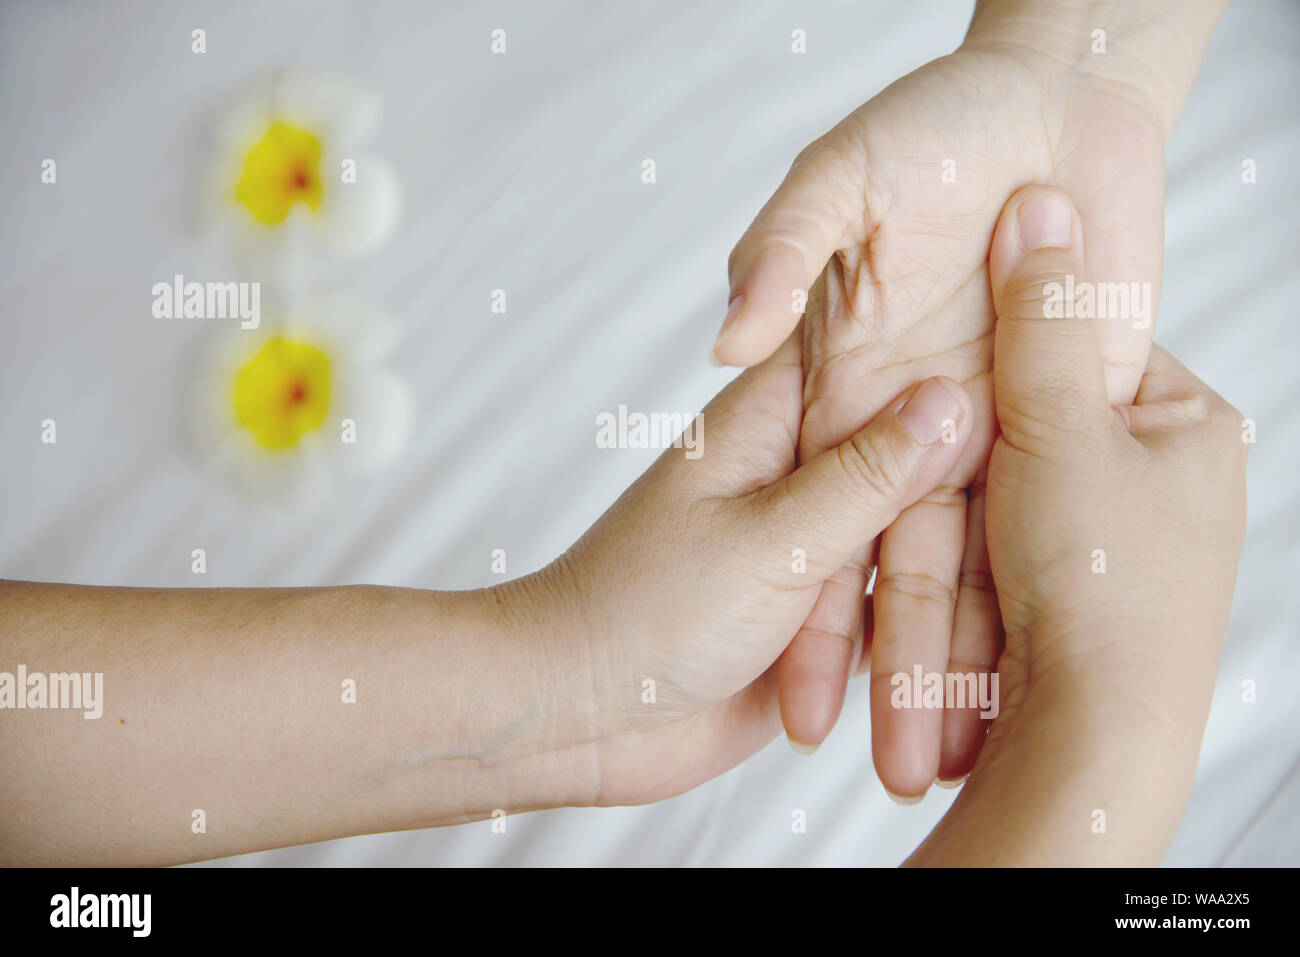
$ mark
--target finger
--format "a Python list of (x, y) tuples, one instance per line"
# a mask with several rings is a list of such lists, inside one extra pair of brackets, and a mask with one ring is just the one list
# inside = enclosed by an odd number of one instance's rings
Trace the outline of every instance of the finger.
[(958, 383), (945, 377), (934, 377), (924, 382), (841, 445), (819, 455), (783, 479), (743, 500), (754, 510), (753, 535), (760, 540), (756, 547), (766, 551), (779, 549), (786, 555), (798, 547), (806, 556), (806, 574), (791, 578), (792, 584), (805, 585), (810, 575), (825, 581), (896, 518), (902, 510), (924, 496), (954, 465), (971, 433), (971, 399)]
[(996, 311), (994, 377), (997, 416), (1003, 437), (1013, 448), (1050, 458), (1077, 447), (1082, 438), (1105, 433), (1112, 423), (1101, 356), (1092, 319), (1073, 319), (1078, 311), (1089, 312), (1084, 300), (1075, 301), (1075, 293), (1086, 289), (1082, 230), (1077, 212), (1064, 192), (1045, 186), (1029, 186), (1015, 192), (1004, 208), (996, 227), (989, 255), (989, 277)]
[[(824, 582), (809, 617), (779, 659), (781, 717), (790, 743), (798, 753), (811, 753), (826, 739), (840, 715), (851, 671), (862, 662), (862, 626), (866, 600), (866, 588), (875, 563), (876, 544), (875, 540)], [(825, 422), (828, 416), (808, 414), (817, 401), (811, 404), (807, 404), (799, 435), (799, 462), (809, 462), (828, 448), (840, 444), (865, 417), (860, 411), (831, 419), (842, 431), (831, 436), (808, 427), (810, 422)], [(825, 299), (828, 287), (824, 277), (837, 265), (834, 258), (811, 288), (807, 315), (826, 317), (828, 304)], [(805, 380), (804, 391), (807, 400), (811, 383)]]
[(882, 536), (873, 601), (875, 617), (870, 680), (871, 739), (875, 767), (887, 792), (899, 798), (921, 797), (938, 775), (943, 721), (942, 698), (937, 705), (920, 694), (927, 676), (938, 675), (940, 682), (948, 664), (967, 510), (965, 489), (942, 488), (905, 510)]
[(1141, 440), (1166, 432), (1184, 431), (1190, 426), (1195, 426), (1206, 422), (1210, 415), (1210, 403), (1203, 395), (1194, 395), (1116, 410), (1129, 433), (1134, 439)]
[[(792, 472), (803, 407), (802, 394), (803, 372), (800, 336), (796, 330), (775, 354), (759, 365), (745, 371), (713, 398), (688, 428), (691, 448), (668, 448), (651, 469), (655, 474), (665, 469), (681, 470), (673, 479), (697, 496), (728, 498), (745, 496)], [(705, 457), (713, 466), (703, 469), (694, 466)]]
[(1148, 405), (1186, 398), (1209, 391), (1209, 387), (1170, 353), (1161, 346), (1153, 344), (1134, 403), (1138, 405)]
[[(1247, 452), (1252, 441), (1253, 422), (1161, 347), (1153, 347), (1148, 368), (1133, 406), (1115, 410), (1132, 438), (1152, 452), (1171, 442), (1180, 445), (1191, 442), (1190, 448), (1223, 450), (1223, 437), (1239, 453)], [(1218, 438), (1206, 443), (1205, 428), (1217, 430)], [(1239, 456), (1227, 455), (1224, 461), (1236, 461)]]
[(1133, 405), (1114, 410), (1133, 438), (1141, 439), (1164, 431), (1179, 430), (1205, 422), (1218, 399), (1218, 395), (1163, 348), (1154, 345)]
[[(1000, 614), (990, 568), (984, 524), (984, 486), (978, 483), (970, 488), (965, 540), (947, 672), (964, 677), (962, 687), (968, 696), (964, 707), (956, 707), (950, 702), (945, 706), (938, 778), (940, 782), (957, 782), (970, 773), (980, 752), (991, 716), (983, 717), (984, 706), (996, 700), (990, 679), (999, 658), (1003, 641)], [(989, 693), (981, 702), (980, 693)]]
[(863, 601), (874, 551), (869, 545), (860, 550), (850, 561), (825, 581), (811, 612), (782, 655), (779, 664), (780, 710), (787, 737), (797, 752), (808, 754), (817, 749), (832, 729), (842, 709), (849, 677), (861, 658)]
[(830, 147), (824, 139), (813, 144), (798, 160), (734, 248), (728, 264), (730, 287), (728, 312), (712, 351), (717, 364), (747, 366), (763, 360), (791, 332), (803, 311), (801, 301), (834, 252), (843, 244), (850, 229), (861, 233), (864, 219), (861, 185), (863, 168), (841, 149)]

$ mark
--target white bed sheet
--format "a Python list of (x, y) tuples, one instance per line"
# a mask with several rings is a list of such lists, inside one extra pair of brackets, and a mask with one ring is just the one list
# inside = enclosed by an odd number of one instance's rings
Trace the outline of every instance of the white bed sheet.
[[(366, 2), (5, 4), (0, 9), (0, 194), (5, 210), (0, 268), (0, 576), (104, 584), (191, 586), (190, 549), (207, 549), (209, 586), (369, 582), (453, 588), (490, 584), (489, 552), (506, 548), (512, 575), (539, 567), (567, 546), (651, 460), (653, 452), (596, 450), (594, 414), (611, 408), (698, 409), (729, 377), (704, 361), (725, 304), (725, 256), (801, 147), (890, 81), (953, 47), (965, 29), (970, 3), (681, 2), (651, 4)], [(377, 478), (348, 483), (322, 508), (295, 513), (248, 510), (184, 457), (177, 411), (193, 329), (151, 319), (149, 287), (176, 272), (209, 273), (213, 252), (189, 229), (196, 150), (214, 108), (261, 71), (292, 64), (342, 68), (383, 94), (387, 111), (374, 147), (399, 167), (407, 204), (397, 240), (384, 254), (339, 275), (337, 284), (381, 303), (401, 324), (396, 365), (416, 389), (416, 431), (401, 461)], [(1300, 861), (1300, 658), (1296, 473), (1300, 468), (1300, 399), (1292, 325), (1300, 292), (1296, 158), (1300, 153), (1300, 5), (1284, 0), (1242, 0), (1226, 13), (1169, 149), (1166, 270), (1158, 340), (1259, 423), (1250, 465), (1251, 520), (1227, 647), (1195, 790), (1167, 864), (1294, 864)], [(856, 683), (830, 742), (806, 759), (779, 741), (731, 773), (676, 799), (643, 808), (549, 811), (511, 818), (505, 836), (483, 824), (342, 840), (223, 860), (234, 865), (897, 864), (943, 814), (953, 794), (935, 789), (918, 808), (889, 802), (870, 767), (865, 686)], [(38, 422), (57, 417), (58, 447), (38, 445)], [(508, 289), (508, 315), (488, 313), (489, 290)], [(42, 158), (58, 158), (58, 186), (39, 184)], [(488, 34), (506, 28), (509, 54), (490, 55)], [(639, 183), (641, 158), (657, 160), (658, 184)], [(789, 53), (792, 29), (807, 30), (808, 54)], [(190, 30), (207, 30), (208, 53), (190, 53)], [(1258, 183), (1240, 183), (1242, 159), (1257, 161)], [(807, 834), (790, 832), (793, 808), (807, 811)], [(1257, 682), (1257, 702), (1241, 702), (1245, 679)]]

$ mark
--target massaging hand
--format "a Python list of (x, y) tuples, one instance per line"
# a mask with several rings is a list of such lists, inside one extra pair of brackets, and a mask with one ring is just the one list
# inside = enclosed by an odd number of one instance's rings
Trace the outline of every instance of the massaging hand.
[[(734, 250), (729, 266), (732, 306), (714, 352), (723, 363), (742, 366), (763, 359), (795, 326), (792, 292), (810, 287), (802, 344), (806, 373), (799, 453), (802, 462), (837, 444), (908, 385), (940, 373), (963, 383), (974, 403), (973, 435), (964, 453), (938, 485), (832, 577), (780, 665), (781, 712), (792, 743), (819, 745), (837, 718), (862, 630), (871, 646), (873, 751), (882, 782), (896, 795), (921, 795), (935, 778), (958, 779), (972, 767), (985, 732), (976, 710), (910, 712), (891, 709), (889, 676), (921, 664), (926, 671), (985, 672), (996, 662), (1002, 636), (983, 539), (985, 467), (994, 436), (991, 385), (993, 318), (985, 261), (994, 222), (1008, 194), (1026, 182), (1054, 183), (1075, 198), (1089, 233), (1089, 268), (1100, 281), (1149, 283), (1151, 312), (1097, 330), (1109, 400), (1119, 406), (1132, 400), (1147, 359), (1161, 272), (1165, 131), (1195, 70), (1194, 40), (1168, 65), (1154, 57), (1145, 67), (1166, 72), (1167, 84), (1159, 89), (1119, 54), (1090, 54), (1089, 24), (1112, 26), (1112, 42), (1137, 42), (1114, 18), (1161, 5), (1157, 2), (1072, 19), (1064, 11), (1108, 4), (1057, 5), (1041, 24), (1023, 14), (1003, 31), (995, 4), (984, 3), (964, 47), (896, 82), (806, 149)], [(865, 617), (863, 593), (873, 566), (878, 573)]]
[(526, 592), (548, 596), (536, 616), (547, 633), (565, 636), (566, 673), (574, 676), (563, 696), (565, 713), (574, 716), (562, 740), (593, 742), (599, 786), (582, 800), (608, 804), (648, 802), (685, 791), (735, 765), (770, 741), (779, 730), (774, 663), (804, 621), (828, 577), (954, 467), (970, 434), (971, 405), (964, 391), (951, 380), (935, 378), (895, 395), (864, 429), (795, 470), (803, 382), (799, 338), (793, 335), (775, 355), (731, 384), (702, 413), (703, 456), (693, 460), (670, 448), (567, 554), (524, 585)]
[[(998, 224), (988, 261), (997, 314), (993, 366), (999, 434), (989, 461), (985, 510), (988, 550), (1007, 639), (999, 666), (1003, 705), (969, 782), (950, 814), (913, 860), (918, 863), (1157, 863), (1173, 835), (1191, 784), (1212, 693), (1244, 534), (1246, 449), (1242, 415), (1157, 346), (1131, 406), (1112, 409), (1098, 337), (1104, 322), (1043, 318), (1043, 285), (1088, 275), (1093, 259), (1085, 228), (1064, 193), (1035, 185), (1014, 194)], [(1069, 223), (1066, 242), (1036, 251), (1024, 223), (1048, 220)]]

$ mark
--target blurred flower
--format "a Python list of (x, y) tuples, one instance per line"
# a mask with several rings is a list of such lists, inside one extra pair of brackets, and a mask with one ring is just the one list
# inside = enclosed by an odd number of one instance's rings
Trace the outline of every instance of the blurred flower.
[(314, 244), (341, 255), (356, 255), (375, 250), (391, 236), (399, 217), (401, 201), (397, 177), (388, 162), (362, 150), (375, 129), (380, 111), (378, 99), (343, 77), (330, 73), (285, 72), (252, 87), (233, 103), (215, 130), (214, 167), (206, 202), (209, 217), (230, 226), (260, 263), (279, 261), (290, 255), (286, 248)]
[(394, 325), (348, 299), (334, 298), (293, 310), (280, 320), (264, 321), (258, 330), (244, 331), (229, 325), (215, 330), (203, 372), (193, 386), (192, 433), (197, 451), (240, 493), (251, 499), (303, 502), (319, 501), (339, 476), (383, 466), (397, 457), (409, 431), (413, 404), (406, 382), (383, 365), (394, 338)]

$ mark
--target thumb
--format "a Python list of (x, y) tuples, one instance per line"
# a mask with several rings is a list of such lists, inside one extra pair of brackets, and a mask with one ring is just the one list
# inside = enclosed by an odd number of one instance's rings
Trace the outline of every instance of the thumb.
[(1027, 186), (1015, 192), (1006, 204), (997, 223), (989, 255), (989, 278), (996, 314), (994, 354), (994, 383), (997, 415), (1001, 433), (1012, 446), (1037, 454), (1057, 454), (1079, 445), (1079, 439), (1105, 431), (1111, 416), (1092, 306), (1096, 301), (1085, 275), (1085, 250), (1080, 217), (1065, 192), (1046, 186)]
[(840, 446), (827, 450), (780, 481), (756, 494), (754, 504), (759, 513), (753, 527), (766, 541), (760, 548), (770, 547), (788, 554), (794, 549), (804, 549), (809, 574), (827, 578), (894, 521), (901, 511), (924, 496), (952, 470), (971, 433), (972, 405), (964, 389), (952, 379), (935, 376), (911, 390)]
[(853, 166), (842, 149), (826, 148), (820, 140), (802, 154), (731, 253), (728, 265), (730, 288), (728, 312), (713, 348), (711, 359), (718, 365), (752, 366), (766, 358), (789, 336), (803, 313), (809, 289), (854, 224), (863, 223), (861, 170)]

